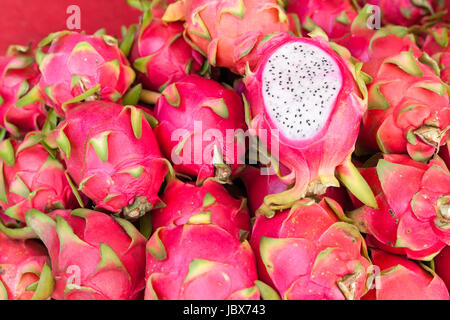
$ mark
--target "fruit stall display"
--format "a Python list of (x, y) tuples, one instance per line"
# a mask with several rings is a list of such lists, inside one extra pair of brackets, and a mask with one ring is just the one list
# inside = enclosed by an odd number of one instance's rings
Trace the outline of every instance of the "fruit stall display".
[[(40, 10), (35, 6), (20, 12), (25, 1), (5, 1), (0, 14), (13, 15), (24, 12), (15, 38), (12, 31), (0, 36), (0, 300), (158, 300), (450, 300), (450, 0), (122, 0), (97, 2), (109, 8), (98, 18), (94, 2), (80, 1), (81, 30), (66, 27), (67, 7), (76, 1), (45, 1), (48, 8), (40, 17), (53, 17), (44, 24), (31, 19)], [(14, 19), (0, 19), (3, 29), (11, 30)]]

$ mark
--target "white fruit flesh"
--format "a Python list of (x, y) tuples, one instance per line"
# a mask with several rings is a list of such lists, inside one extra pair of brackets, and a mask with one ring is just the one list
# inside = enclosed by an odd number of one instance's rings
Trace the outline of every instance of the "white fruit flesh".
[(272, 54), (263, 70), (263, 96), (267, 113), (282, 135), (293, 140), (304, 140), (314, 137), (326, 123), (332, 111), (342, 87), (342, 75), (339, 67), (336, 62), (327, 52), (312, 44), (301, 42), (291, 42), (279, 48)]

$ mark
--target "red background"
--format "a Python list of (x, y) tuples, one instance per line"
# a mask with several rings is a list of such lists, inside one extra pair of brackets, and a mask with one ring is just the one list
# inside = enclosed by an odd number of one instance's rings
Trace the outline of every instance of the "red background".
[(107, 29), (107, 33), (113, 35), (120, 35), (120, 29), (122, 25), (129, 25), (134, 23), (138, 23), (140, 12), (128, 5), (125, 0), (0, 0), (0, 55), (4, 53), (10, 44), (18, 44), (25, 45), (31, 43), (35, 44), (52, 32), (67, 29), (66, 25), (66, 21), (70, 15), (65, 12), (70, 5), (77, 5), (80, 7), (81, 19), (81, 29), (88, 33), (92, 33), (103, 27)]

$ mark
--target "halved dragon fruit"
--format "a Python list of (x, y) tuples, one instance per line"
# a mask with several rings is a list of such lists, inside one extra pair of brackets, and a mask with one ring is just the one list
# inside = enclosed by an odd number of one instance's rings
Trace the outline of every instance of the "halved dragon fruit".
[(360, 65), (354, 66), (349, 62), (350, 54), (343, 47), (332, 45), (343, 57), (333, 50), (324, 37), (319, 36), (313, 39), (299, 38), (281, 33), (268, 38), (259, 48), (261, 59), (255, 71), (248, 70), (245, 80), (247, 98), (250, 104), (252, 117), (250, 128), (258, 136), (269, 152), (292, 172), (282, 180), (287, 184), (294, 184), (293, 188), (277, 195), (270, 195), (265, 198), (265, 205), (271, 209), (286, 209), (297, 200), (307, 195), (323, 194), (329, 186), (340, 186), (335, 174), (338, 167), (341, 180), (350, 190), (370, 205), (376, 206), (373, 196), (368, 186), (351, 163), (350, 159), (358, 135), (361, 118), (366, 109), (365, 88), (364, 81), (360, 74)]

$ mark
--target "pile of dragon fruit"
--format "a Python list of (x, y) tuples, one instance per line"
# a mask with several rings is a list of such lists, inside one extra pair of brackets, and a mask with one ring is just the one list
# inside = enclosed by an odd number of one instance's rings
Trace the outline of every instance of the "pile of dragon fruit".
[(185, 300), (449, 300), (450, 276), (450, 1), (442, 0), (166, 0), (127, 0), (130, 5), (143, 11), (139, 24), (123, 27), (121, 36), (112, 36), (101, 30), (92, 35), (63, 29), (30, 46), (12, 45), (0, 59), (0, 299), (69, 300)]

